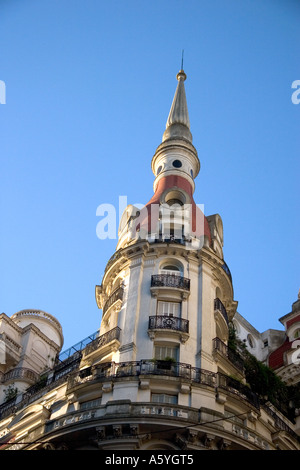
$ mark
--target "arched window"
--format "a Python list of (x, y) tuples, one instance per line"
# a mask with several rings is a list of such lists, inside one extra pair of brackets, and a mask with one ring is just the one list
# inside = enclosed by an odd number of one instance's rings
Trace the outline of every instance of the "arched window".
[(300, 338), (300, 328), (297, 328), (295, 331), (293, 337), (294, 335), (294, 339)]

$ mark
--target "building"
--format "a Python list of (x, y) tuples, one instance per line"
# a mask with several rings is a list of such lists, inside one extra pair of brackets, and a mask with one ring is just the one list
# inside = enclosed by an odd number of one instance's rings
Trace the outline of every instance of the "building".
[[(31, 316), (29, 325), (25, 313), (9, 318), (3, 315), (2, 322), (12, 329), (3, 330), (7, 356), (1, 386), (12, 384), (20, 390), (0, 405), (0, 434), (2, 449), (135, 450), (265, 450), (269, 449), (300, 450), (300, 425), (296, 415), (288, 418), (271, 403), (253, 391), (246, 382), (243, 358), (229, 347), (230, 328), (233, 323), (241, 341), (246, 340), (260, 361), (271, 362), (284, 369), (283, 353), (292, 348), (291, 339), (298, 337), (299, 303), (296, 312), (282, 319), (287, 332), (268, 332), (260, 334), (238, 313), (230, 270), (223, 257), (223, 223), (219, 214), (206, 216), (193, 199), (196, 178), (200, 170), (200, 162), (192, 140), (185, 90), (186, 75), (182, 69), (177, 75), (177, 86), (161, 143), (156, 149), (151, 164), (154, 175), (154, 193), (142, 210), (130, 205), (125, 210), (120, 222), (116, 251), (107, 263), (101, 284), (95, 287), (96, 304), (102, 311), (100, 331), (83, 342), (76, 352), (63, 360), (57, 359), (53, 367), (49, 362), (60, 350), (62, 337), (56, 319), (40, 312)], [(32, 350), (21, 340), (30, 328), (37, 337), (43, 337), (43, 350), (39, 344), (39, 359), (23, 364), (39, 376), (33, 383), (7, 380), (8, 376), (15, 378), (14, 371), (23, 367), (22, 357)], [(13, 358), (7, 343), (19, 316), (23, 321), (17, 324), (19, 355)], [(293, 374), (295, 384), (300, 377), (293, 370), (292, 360), (288, 360), (288, 377)], [(46, 319), (48, 331), (43, 330)]]

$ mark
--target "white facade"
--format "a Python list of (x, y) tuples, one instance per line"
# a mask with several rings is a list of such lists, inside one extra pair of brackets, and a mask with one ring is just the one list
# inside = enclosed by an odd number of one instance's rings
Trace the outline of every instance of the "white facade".
[(3, 313), (0, 316), (0, 347), (1, 351), (0, 360), (0, 402), (4, 401), (7, 394), (12, 392), (21, 393), (38, 380), (41, 372), (53, 368), (57, 355), (61, 349), (63, 342), (62, 328), (59, 322), (51, 315), (45, 312), (37, 310), (23, 310), (9, 317)]

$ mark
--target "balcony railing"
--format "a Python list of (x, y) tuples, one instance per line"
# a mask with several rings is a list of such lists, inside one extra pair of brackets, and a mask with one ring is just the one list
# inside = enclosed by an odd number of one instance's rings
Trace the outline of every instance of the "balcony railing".
[(106, 345), (115, 340), (119, 340), (120, 336), (121, 329), (119, 327), (115, 327), (115, 328), (100, 336), (90, 343), (88, 344), (84, 350), (84, 355), (87, 356), (101, 347)]
[(46, 393), (60, 384), (67, 381), (68, 376), (74, 369), (79, 367), (81, 356), (77, 353), (75, 358), (71, 363), (69, 358), (69, 360), (56, 366), (51, 372), (31, 386), (24, 392), (12, 399), (0, 405), (0, 420), (12, 413), (18, 411), (39, 398)]
[(189, 364), (169, 361), (157, 360), (151, 360), (131, 361), (119, 363), (112, 362), (108, 363), (100, 363), (88, 369), (89, 377), (85, 374), (82, 377), (82, 371), (76, 371), (68, 377), (68, 390), (74, 386), (92, 379), (109, 379), (123, 377), (146, 375), (154, 375), (180, 377), (195, 382), (215, 387), (217, 383), (217, 374), (213, 372), (198, 368), (193, 367)]
[(26, 368), (15, 368), (10, 371), (6, 373), (3, 374), (2, 379), (3, 383), (7, 382), (11, 380), (22, 380), (28, 381), (33, 383), (37, 381), (38, 380), (39, 374), (38, 374), (30, 369)]
[(221, 355), (225, 357), (235, 366), (241, 371), (243, 371), (244, 366), (243, 364), (243, 360), (223, 342), (220, 338), (214, 338), (213, 341), (213, 349), (220, 352)]
[(158, 315), (156, 316), (150, 316), (149, 319), (149, 329), (168, 329), (183, 332), (185, 333), (189, 333), (189, 322), (188, 320), (177, 317), (170, 316), (164, 315)]
[(229, 376), (219, 373), (218, 374), (218, 387), (225, 390), (230, 392), (248, 401), (258, 409), (260, 408), (260, 402), (258, 396), (247, 386)]
[(229, 323), (227, 312), (225, 307), (219, 298), (216, 298), (214, 301), (214, 308), (215, 312), (216, 310), (220, 311), (228, 325), (228, 321)]
[(110, 296), (106, 302), (103, 308), (103, 316), (109, 308), (115, 303), (119, 300), (122, 301), (123, 299), (123, 295), (124, 289), (123, 291), (123, 286), (119, 286)]
[(231, 283), (232, 281), (232, 276), (229, 268), (225, 261), (224, 260), (224, 264), (222, 266), (223, 269), (226, 273), (230, 279)]
[(263, 403), (262, 407), (274, 420), (274, 425), (279, 429), (283, 431), (287, 432), (292, 435), (295, 439), (299, 439), (299, 437), (284, 420), (279, 417), (275, 411), (274, 411), (268, 406), (264, 404)]
[(66, 350), (60, 353), (57, 359), (58, 359), (59, 362), (64, 362), (65, 364), (67, 360), (73, 361), (75, 355), (84, 349), (87, 345), (88, 344), (94, 340), (99, 336), (99, 330), (97, 330), (97, 331), (72, 346)]
[(154, 360), (143, 360), (139, 361), (133, 361), (118, 363), (115, 362), (98, 364), (88, 369), (88, 373), (85, 373), (82, 377), (82, 371), (77, 371), (70, 375), (68, 379), (68, 390), (90, 380), (103, 380), (107, 379), (112, 380), (125, 377), (148, 376), (166, 376), (179, 377), (190, 381), (217, 389), (217, 388), (231, 393), (247, 401), (257, 408), (260, 409), (260, 402), (258, 396), (250, 388), (238, 381), (226, 375), (194, 367), (189, 364), (168, 361)]
[(152, 275), (151, 280), (151, 287), (168, 287), (186, 290), (186, 291), (190, 291), (190, 279), (183, 277), (179, 275), (167, 274), (160, 274), (156, 275)]

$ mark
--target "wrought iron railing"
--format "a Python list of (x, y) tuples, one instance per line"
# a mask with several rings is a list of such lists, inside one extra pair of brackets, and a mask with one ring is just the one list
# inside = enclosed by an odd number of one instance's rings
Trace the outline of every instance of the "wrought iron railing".
[(59, 362), (64, 362), (65, 364), (67, 360), (68, 360), (72, 361), (73, 359), (74, 354), (79, 353), (91, 342), (96, 339), (99, 335), (99, 330), (97, 330), (97, 331), (72, 346), (66, 350), (65, 350), (59, 354), (58, 358), (57, 358)]
[(244, 367), (243, 359), (239, 356), (226, 345), (219, 337), (213, 339), (213, 349), (218, 351), (222, 354), (221, 355), (225, 357), (234, 365), (240, 370), (243, 371)]
[(190, 332), (189, 331), (189, 321), (185, 319), (179, 317), (175, 317), (166, 315), (158, 315), (154, 316), (150, 316), (149, 319), (149, 329), (167, 329), (179, 331), (186, 333)]
[(277, 415), (275, 411), (273, 411), (270, 407), (265, 404), (262, 405), (262, 406), (265, 411), (274, 419), (274, 426), (283, 431), (285, 431), (292, 435), (295, 439), (299, 439), (299, 437), (291, 428), (286, 422)]
[(227, 312), (225, 307), (219, 298), (216, 298), (214, 301), (214, 308), (215, 312), (216, 310), (220, 311), (228, 325), (228, 321), (229, 323)]
[(226, 262), (224, 260), (224, 265), (223, 263), (222, 268), (226, 273), (230, 279), (231, 283), (232, 281), (232, 276), (229, 268)]
[(251, 389), (247, 386), (229, 376), (219, 373), (218, 374), (218, 388), (223, 389), (232, 393), (246, 400), (252, 404), (252, 405), (258, 409), (260, 408), (260, 403), (259, 398), (257, 394), (251, 391)]
[(198, 368), (193, 367), (189, 364), (182, 363), (165, 360), (158, 360), (155, 359), (151, 360), (132, 361), (117, 363), (113, 362), (105, 363), (101, 363), (85, 370), (84, 375), (82, 375), (82, 371), (76, 371), (72, 374), (70, 374), (68, 381), (68, 389), (89, 379), (109, 379), (130, 376), (151, 375), (170, 376), (183, 378), (198, 383), (215, 387), (217, 383), (217, 374), (213, 372)]
[(83, 352), (84, 355), (86, 356), (91, 353), (114, 340), (119, 340), (120, 336), (121, 329), (118, 327), (113, 328), (115, 329), (110, 330), (97, 338), (93, 341), (87, 345)]
[(82, 371), (77, 371), (69, 376), (68, 381), (68, 390), (88, 380), (97, 380), (114, 379), (132, 376), (134, 377), (143, 375), (148, 376), (153, 375), (178, 377), (192, 382), (227, 391), (250, 403), (255, 407), (259, 409), (260, 403), (258, 396), (249, 387), (234, 379), (221, 373), (216, 373), (206, 370), (194, 367), (189, 364), (169, 361), (155, 360), (130, 361), (119, 363), (114, 362), (98, 364), (91, 368), (81, 377)]
[(179, 275), (167, 274), (159, 274), (155, 275), (152, 275), (151, 280), (151, 287), (169, 287), (181, 289), (188, 291), (190, 290), (190, 279), (183, 277)]
[(103, 316), (109, 308), (116, 302), (119, 300), (123, 301), (123, 295), (124, 291), (123, 286), (119, 286), (110, 296), (106, 302), (103, 308)]

